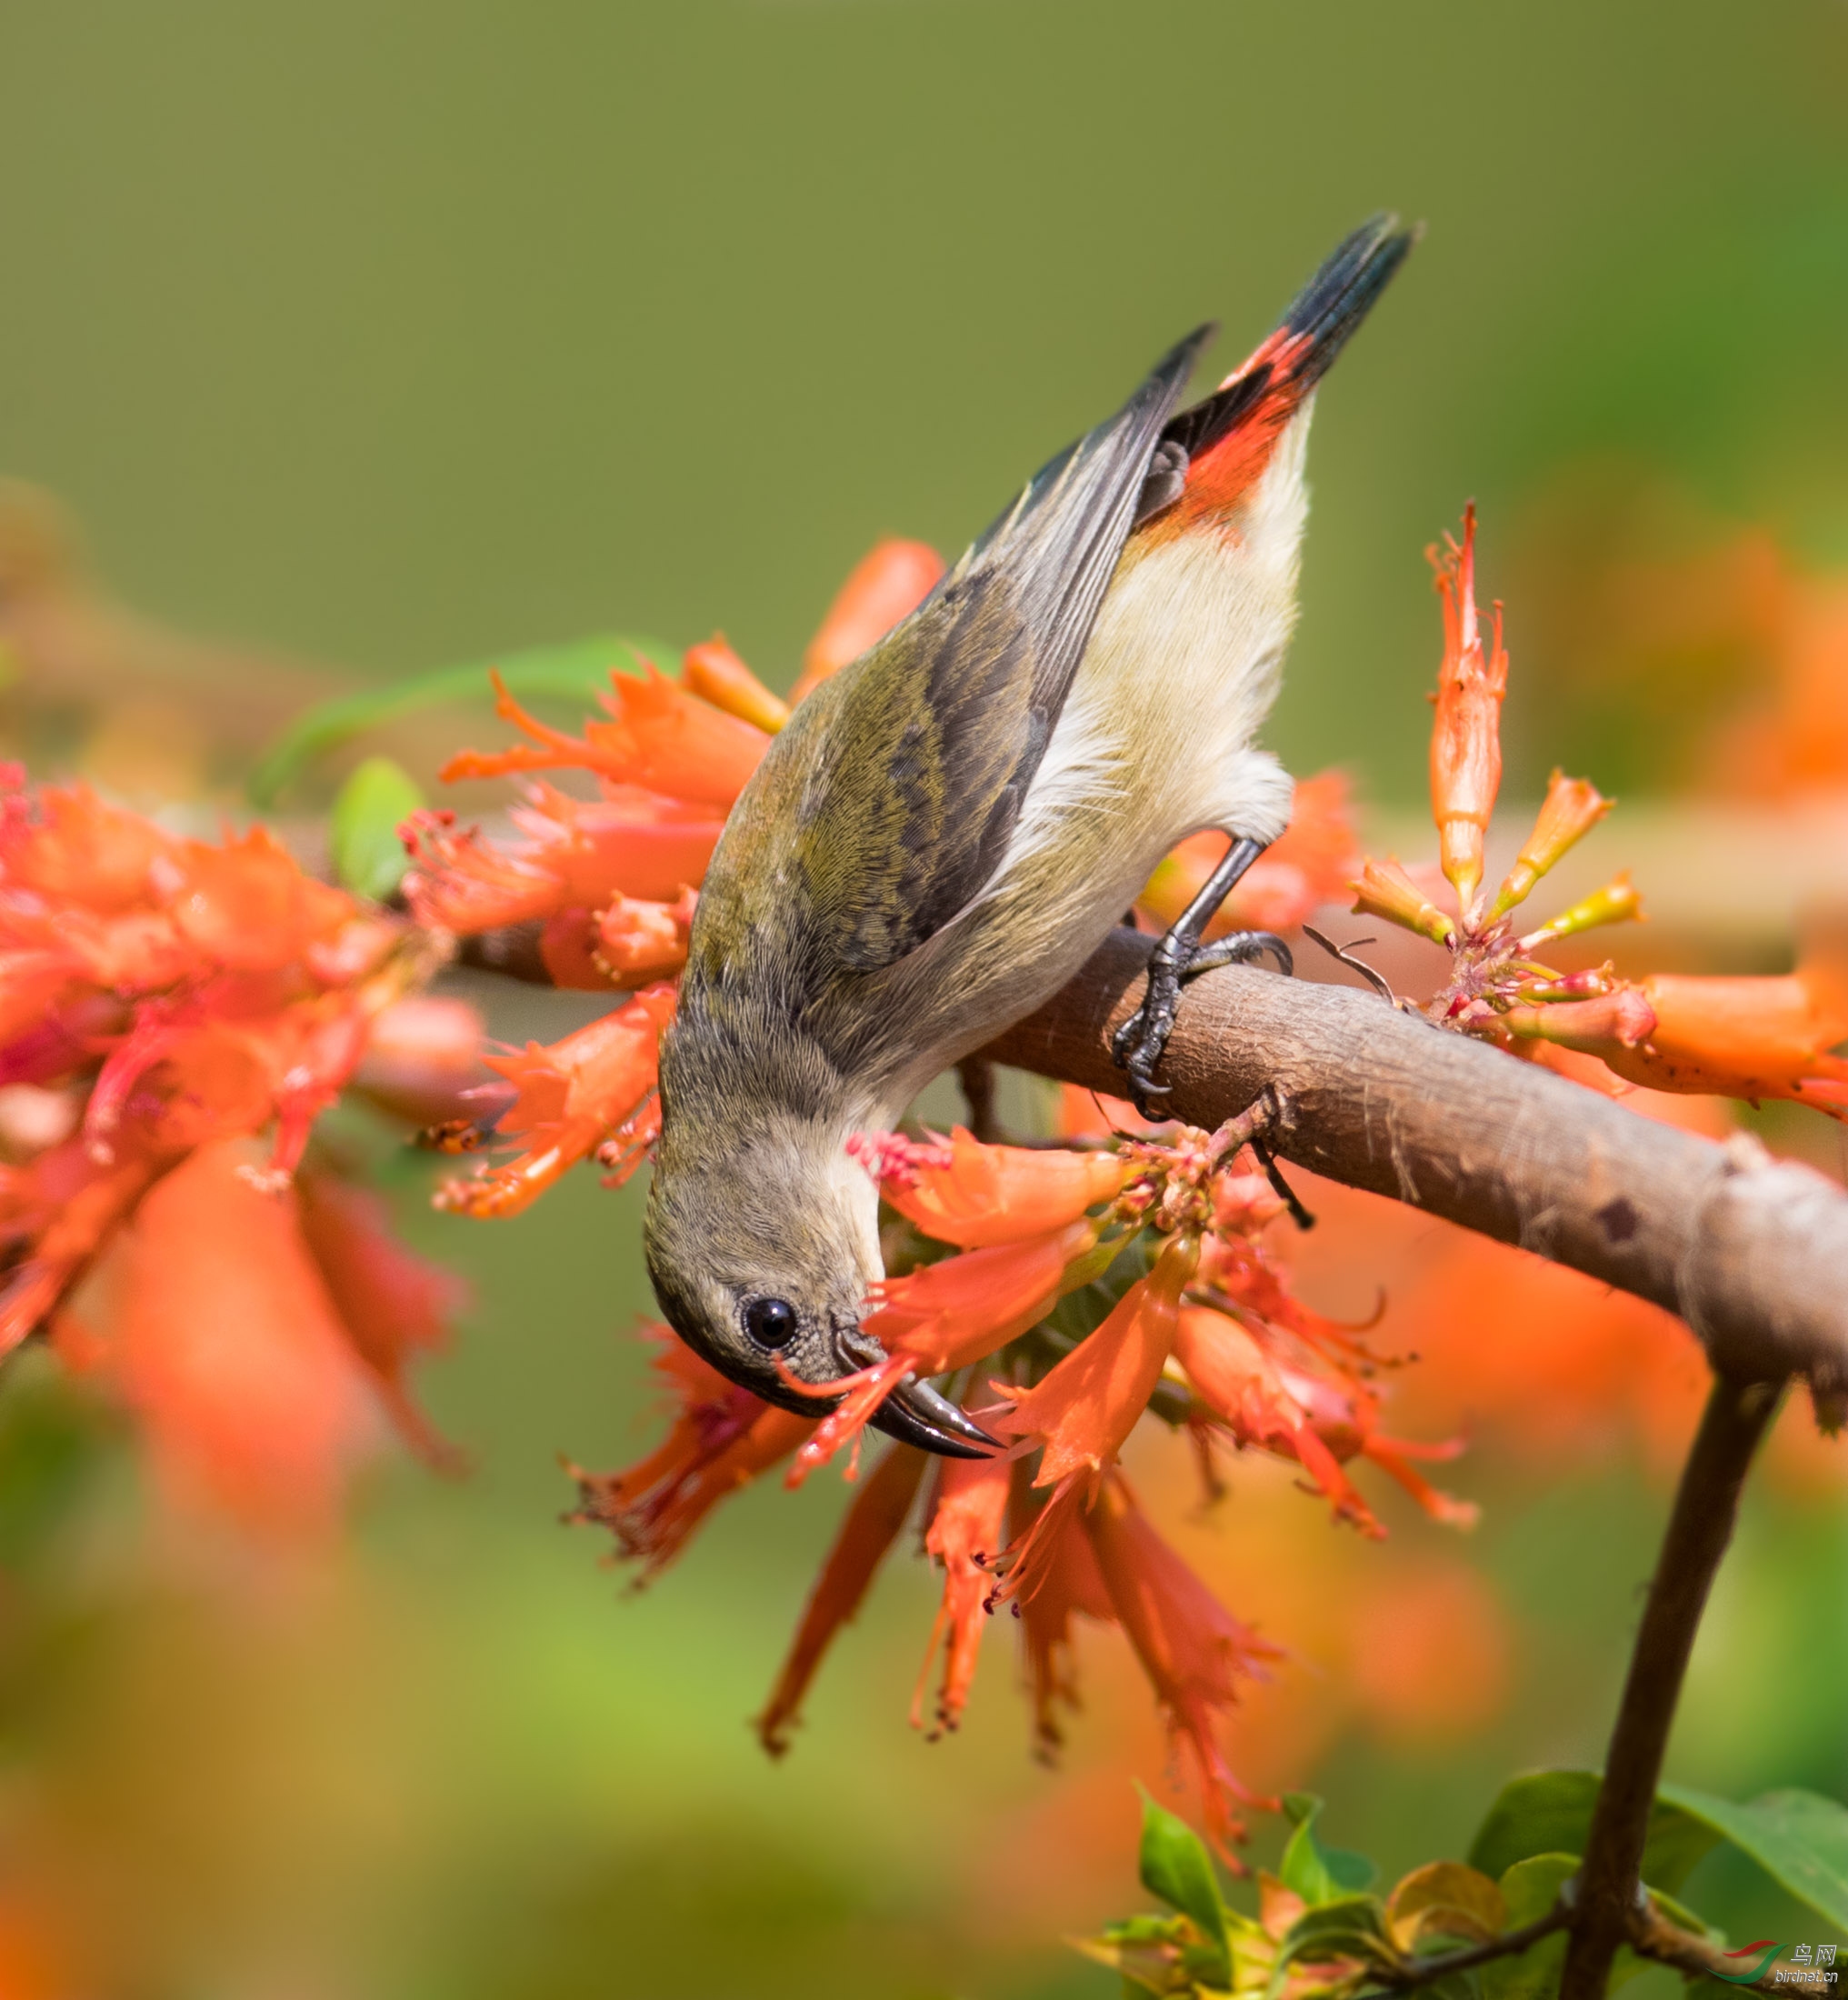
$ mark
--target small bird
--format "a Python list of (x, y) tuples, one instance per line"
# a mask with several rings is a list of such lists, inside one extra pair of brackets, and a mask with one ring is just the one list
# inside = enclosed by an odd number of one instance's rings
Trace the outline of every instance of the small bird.
[[(831, 1405), (787, 1384), (827, 1385), (884, 1357), (861, 1315), (882, 1268), (874, 1183), (847, 1150), (852, 1135), (889, 1130), (925, 1083), (1051, 997), (1089, 957), (1168, 849), (1201, 828), (1232, 835), (1227, 855), (1153, 955), (1144, 1000), (1116, 1047), (1134, 1094), (1146, 1104), (1185, 978), (1208, 966), (1267, 953), (1291, 969), (1281, 940), (1248, 932), (1202, 947), (1201, 934), (1241, 874), (1289, 822), (1293, 781), (1253, 740), (1273, 703), (1294, 615), (1306, 439), (1315, 385), (1406, 255), (1413, 235), (1382, 215), (1341, 244), (1258, 350), (1201, 404), (1173, 415), (1210, 325), (1175, 345), (1118, 412), (1047, 465), (904, 623), (800, 704), (734, 806), (705, 877), (659, 1075), (663, 1119), (647, 1209), (644, 1250), (661, 1311), (710, 1365), (767, 1401), (819, 1415)], [(872, 1419), (891, 1436), (946, 1455), (984, 1455), (995, 1442), (928, 1382), (905, 1380)]]

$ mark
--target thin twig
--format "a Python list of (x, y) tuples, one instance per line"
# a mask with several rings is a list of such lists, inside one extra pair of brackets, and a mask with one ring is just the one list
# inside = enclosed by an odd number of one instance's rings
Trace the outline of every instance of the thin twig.
[(1715, 1573), (1733, 1534), (1746, 1473), (1779, 1404), (1782, 1384), (1716, 1377), (1680, 1481), (1633, 1653), (1580, 1872), (1560, 2000), (1602, 2000), (1615, 1951), (1631, 1939), (1639, 1910), (1641, 1863), (1662, 1766), (1684, 1674)]
[[(1405, 1992), (1432, 1984), (1445, 1977), (1504, 1956), (1515, 1955), (1565, 1926), (1569, 1921), (1566, 1910), (1557, 1904), (1543, 1915), (1521, 1927), (1479, 1944), (1447, 1954), (1411, 1961), (1402, 1972), (1374, 1969), (1369, 1975), (1379, 1984), (1367, 1991)], [(1369, 2000), (1365, 1993), (1358, 2000)]]
[(1355, 972), (1378, 994), (1389, 1003), (1396, 1006), (1398, 999), (1387, 980), (1373, 967), (1353, 955), (1361, 945), (1374, 943), (1374, 938), (1369, 937), (1353, 940), (1348, 946), (1339, 945), (1316, 928), (1304, 923), (1302, 926), (1304, 935), (1344, 965)]

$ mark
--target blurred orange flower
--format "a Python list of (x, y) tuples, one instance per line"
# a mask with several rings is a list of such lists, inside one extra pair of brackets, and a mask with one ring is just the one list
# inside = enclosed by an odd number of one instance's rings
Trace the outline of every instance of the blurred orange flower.
[(853, 570), (836, 595), (804, 655), (803, 671), (791, 695), (791, 704), (799, 704), (816, 685), (864, 653), (921, 603), (944, 574), (944, 561), (934, 549), (919, 542), (887, 537), (877, 543)]
[(0, 1297), (0, 1349), (17, 1344), (49, 1315), (153, 1185), (195, 1150), (275, 1128), (268, 1165), (243, 1165), (253, 1184), (281, 1191), (300, 1162), (313, 1121), (356, 1075), (377, 1020), (434, 970), (440, 955), (408, 925), (308, 876), (264, 829), (213, 843), (180, 839), (78, 787), (27, 791), (14, 769), (0, 797), (0, 1079), (64, 1091), (80, 1106), (77, 1134), (65, 1137), (45, 1125), (43, 1141), (0, 1169), (0, 1226), (12, 1254)]
[(385, 1407), (406, 1444), (435, 1469), (452, 1473), (464, 1469), (464, 1456), (437, 1432), (410, 1392), (410, 1368), (420, 1356), (442, 1351), (448, 1344), (450, 1324), (467, 1304), (468, 1289), (458, 1276), (411, 1253), (393, 1233), (385, 1201), (372, 1190), (313, 1167), (296, 1177), (296, 1223), (355, 1353), (370, 1373)]
[(360, 1354), (303, 1235), (293, 1202), (261, 1193), (250, 1184), (248, 1142), (223, 1138), (199, 1148), (151, 1188), (98, 1275), (97, 1287), (58, 1318), (55, 1344), (69, 1364), (102, 1375), (136, 1415), (162, 1490), (184, 1509), (228, 1512), (259, 1529), (286, 1535), (325, 1533), (333, 1524), (345, 1475), (376, 1435)]
[[(1300, 924), (1322, 905), (1339, 899), (1358, 860), (1358, 844), (1352, 822), (1349, 781), (1344, 772), (1332, 769), (1296, 783), (1290, 825), (1250, 867), (1203, 934), (1210, 939), (1246, 927), (1284, 932)], [(1136, 899), (1136, 909), (1157, 929), (1164, 929), (1178, 918), (1228, 849), (1229, 836), (1206, 831), (1184, 841), (1158, 865)]]
[(1120, 1477), (1107, 1479), (1082, 1517), (1111, 1606), (1123, 1625), (1173, 1730), (1196, 1766), (1209, 1831), (1230, 1865), (1244, 1872), (1228, 1847), (1245, 1833), (1234, 1808), (1241, 1804), (1275, 1811), (1278, 1802), (1253, 1794), (1233, 1773), (1218, 1740), (1219, 1717), (1238, 1699), (1238, 1684), (1284, 1655), (1230, 1615), (1183, 1560), (1163, 1541), (1134, 1504)]

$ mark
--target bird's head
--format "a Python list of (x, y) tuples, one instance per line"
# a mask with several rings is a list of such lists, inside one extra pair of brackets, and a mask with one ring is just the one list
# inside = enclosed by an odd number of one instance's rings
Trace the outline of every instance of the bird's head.
[[(669, 1119), (655, 1165), (644, 1225), (644, 1250), (659, 1308), (678, 1335), (714, 1368), (767, 1402), (820, 1417), (839, 1397), (804, 1395), (789, 1381), (823, 1387), (884, 1358), (884, 1349), (861, 1325), (865, 1300), (884, 1271), (877, 1237), (877, 1189), (835, 1135), (793, 1117), (709, 1146)], [(902, 1381), (869, 1421), (893, 1437), (944, 1456), (985, 1456), (997, 1444), (927, 1382)]]

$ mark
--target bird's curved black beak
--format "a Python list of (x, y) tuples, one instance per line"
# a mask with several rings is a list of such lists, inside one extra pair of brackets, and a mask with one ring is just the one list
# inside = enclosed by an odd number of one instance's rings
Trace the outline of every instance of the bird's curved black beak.
[[(908, 1379), (899, 1382), (868, 1420), (870, 1426), (900, 1442), (937, 1455), (972, 1459), (987, 1458), (1006, 1448), (1004, 1443), (979, 1426), (956, 1405), (924, 1380)], [(863, 1367), (885, 1359), (885, 1351), (876, 1339), (861, 1330), (840, 1340), (840, 1345)]]
[(1005, 1448), (1001, 1442), (972, 1421), (962, 1409), (924, 1381), (909, 1380), (900, 1383), (869, 1420), (870, 1425), (893, 1438), (934, 1455), (960, 1458), (986, 1458)]

